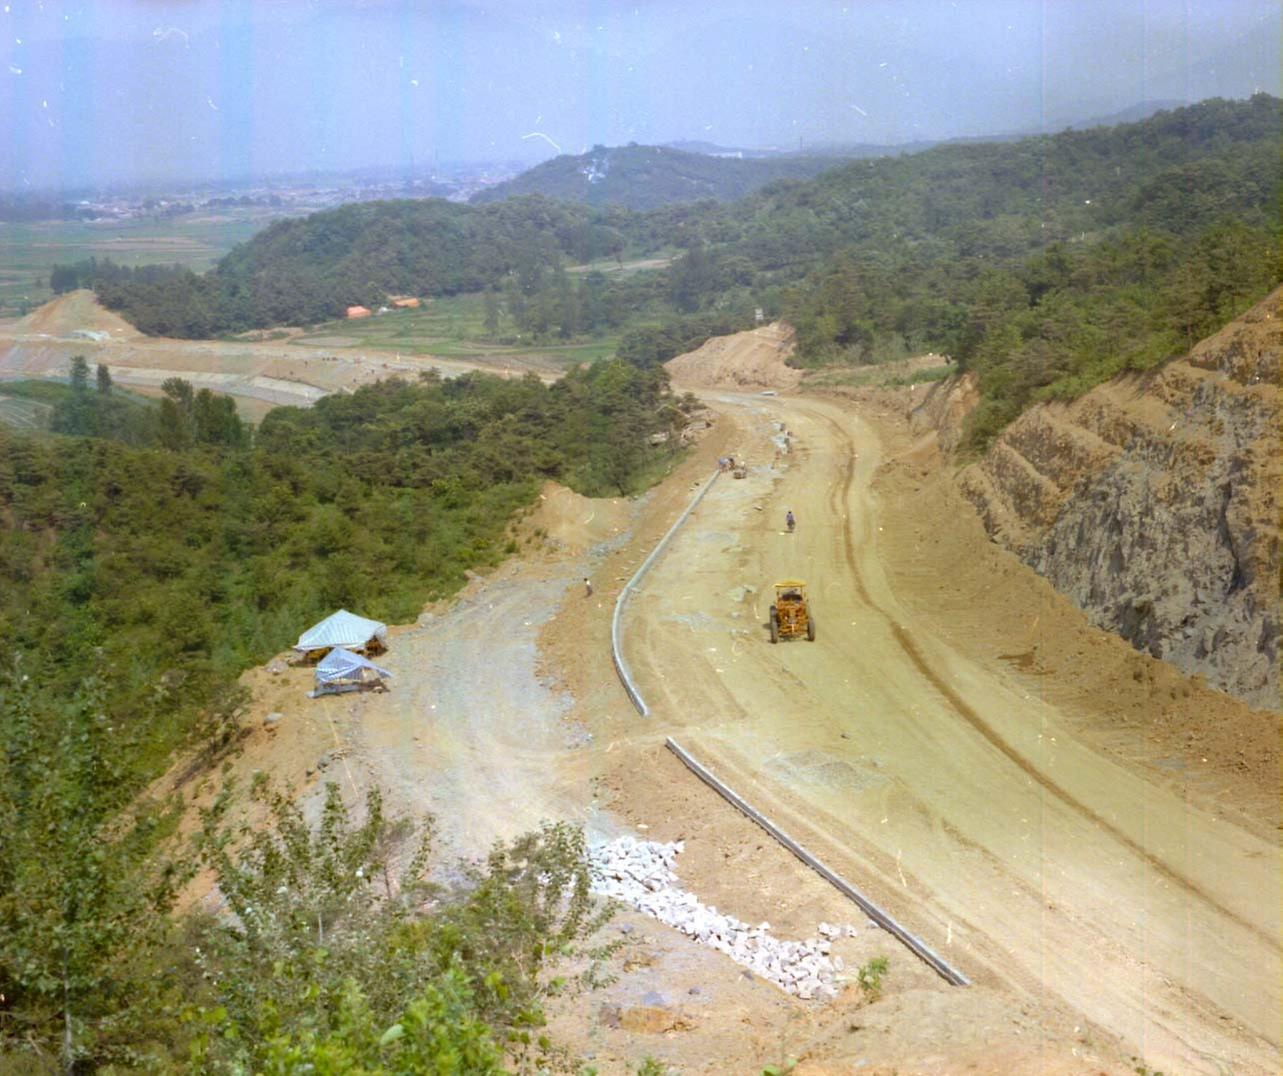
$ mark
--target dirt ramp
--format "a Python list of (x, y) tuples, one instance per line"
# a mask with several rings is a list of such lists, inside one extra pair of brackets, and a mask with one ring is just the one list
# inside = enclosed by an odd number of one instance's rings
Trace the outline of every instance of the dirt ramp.
[(78, 289), (51, 300), (17, 322), (16, 328), (19, 333), (41, 333), (56, 337), (69, 337), (75, 334), (105, 333), (115, 339), (139, 337), (141, 333), (124, 319), (102, 306), (90, 290)]
[(546, 542), (555, 549), (573, 555), (579, 555), (599, 544), (616, 538), (628, 529), (630, 518), (628, 502), (622, 498), (587, 498), (554, 481), (544, 483), (534, 510), (522, 522), (521, 527), (524, 532), (541, 532)]
[(802, 371), (788, 367), (785, 362), (795, 351), (795, 335), (792, 327), (783, 322), (776, 322), (758, 329), (712, 338), (695, 350), (670, 360), (666, 366), (675, 384), (681, 389), (717, 389), (738, 390), (793, 389), (801, 382)]

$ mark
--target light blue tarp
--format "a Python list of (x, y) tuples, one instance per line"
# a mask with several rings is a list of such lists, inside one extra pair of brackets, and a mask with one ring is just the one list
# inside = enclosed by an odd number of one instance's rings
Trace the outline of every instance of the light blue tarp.
[(331, 650), (315, 669), (316, 686), (313, 696), (322, 694), (354, 689), (375, 684), (382, 678), (392, 676), (391, 672), (378, 666), (362, 656), (340, 647)]
[(376, 638), (381, 645), (386, 646), (387, 624), (361, 617), (342, 609), (317, 624), (301, 635), (294, 649), (301, 652), (329, 649), (335, 647), (363, 648)]

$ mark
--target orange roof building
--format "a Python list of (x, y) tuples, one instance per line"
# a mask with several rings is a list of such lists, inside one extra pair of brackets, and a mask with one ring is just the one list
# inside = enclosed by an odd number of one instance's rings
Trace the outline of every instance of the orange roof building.
[(346, 308), (346, 319), (356, 319), (371, 317), (371, 311), (366, 307), (359, 305), (353, 305)]
[(420, 307), (420, 299), (416, 297), (393, 297), (391, 300), (391, 305), (396, 308), (405, 309), (416, 309)]

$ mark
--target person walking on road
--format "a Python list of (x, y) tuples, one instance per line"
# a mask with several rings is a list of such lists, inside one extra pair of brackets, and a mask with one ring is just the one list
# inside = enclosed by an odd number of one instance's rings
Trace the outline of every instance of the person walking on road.
[(585, 596), (590, 598), (594, 592), (590, 578), (584, 577)]
[(786, 511), (786, 525), (789, 533), (793, 533), (795, 529), (796, 521), (795, 517), (791, 510)]

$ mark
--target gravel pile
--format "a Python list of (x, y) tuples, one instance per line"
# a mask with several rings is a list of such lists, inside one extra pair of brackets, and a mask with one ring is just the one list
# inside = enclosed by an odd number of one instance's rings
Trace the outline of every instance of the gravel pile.
[(857, 928), (820, 923), (817, 937), (802, 941), (781, 940), (771, 935), (769, 922), (753, 927), (702, 903), (680, 887), (675, 871), (676, 858), (684, 844), (649, 842), (627, 836), (593, 847), (590, 852), (594, 893), (617, 899), (675, 928), (700, 943), (725, 953), (734, 961), (789, 993), (805, 1000), (836, 996), (843, 958), (830, 954), (833, 939), (854, 935)]

